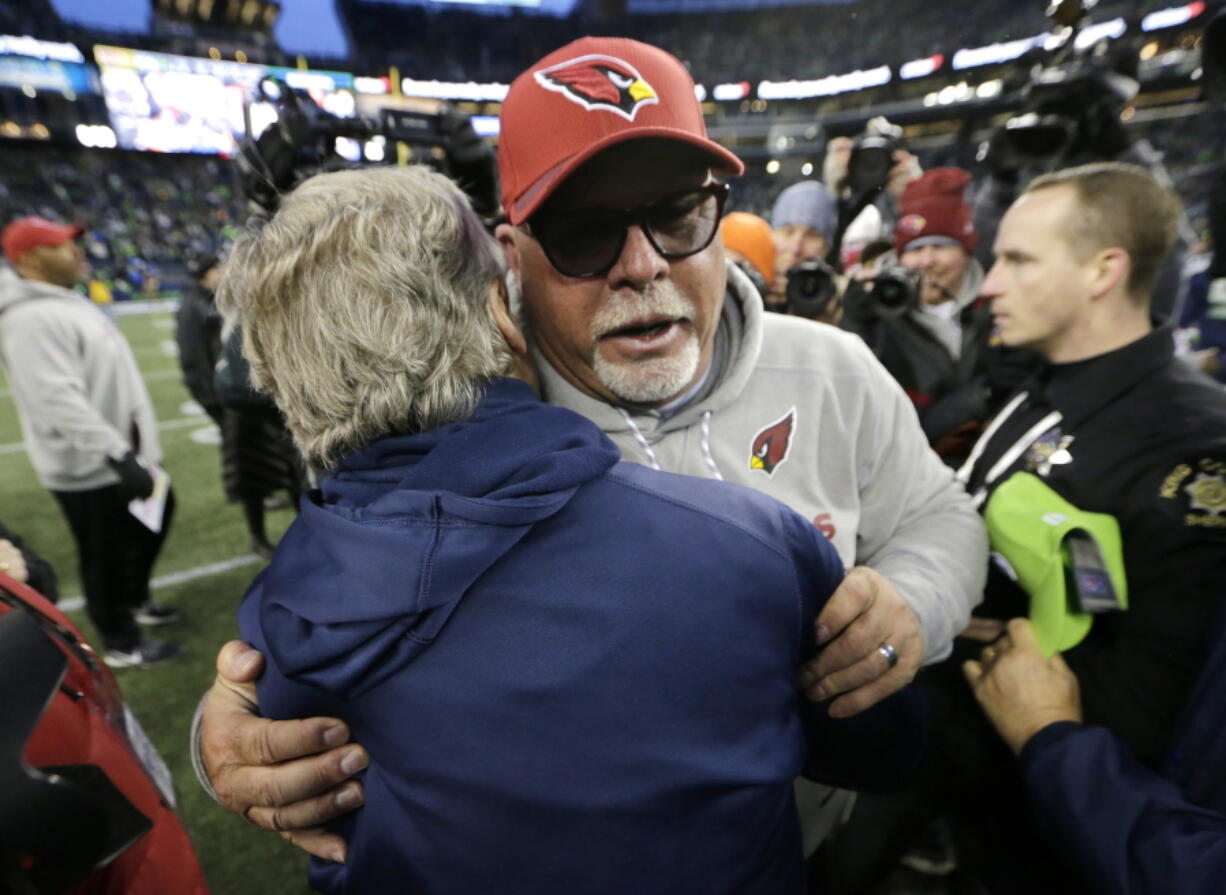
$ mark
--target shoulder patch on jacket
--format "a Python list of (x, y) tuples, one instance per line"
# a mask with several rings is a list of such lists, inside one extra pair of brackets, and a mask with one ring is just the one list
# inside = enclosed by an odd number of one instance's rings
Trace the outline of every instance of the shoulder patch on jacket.
[(1166, 475), (1159, 488), (1160, 501), (1171, 501), (1176, 509), (1182, 514), (1185, 526), (1226, 530), (1226, 460), (1214, 458), (1203, 458), (1196, 461), (1179, 464)]

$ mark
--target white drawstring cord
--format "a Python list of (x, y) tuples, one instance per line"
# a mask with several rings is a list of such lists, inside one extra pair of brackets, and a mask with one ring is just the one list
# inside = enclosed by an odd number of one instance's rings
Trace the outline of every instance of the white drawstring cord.
[[(653, 449), (629, 413), (623, 408), (618, 408), (624, 420), (629, 427), (639, 447), (652, 469), (660, 472), (661, 468)], [(703, 414), (701, 426), (701, 448), (706, 465), (715, 479), (723, 481), (723, 477), (713, 457), (710, 447), (710, 426), (711, 410)]]
[(703, 414), (701, 428), (701, 447), (705, 461), (714, 478), (723, 482), (723, 477), (713, 457), (710, 447), (710, 427), (711, 411), (707, 411)]
[(652, 448), (629, 413), (623, 408), (617, 408), (630, 428), (641, 450), (646, 457), (651, 468), (657, 471), (662, 470)]

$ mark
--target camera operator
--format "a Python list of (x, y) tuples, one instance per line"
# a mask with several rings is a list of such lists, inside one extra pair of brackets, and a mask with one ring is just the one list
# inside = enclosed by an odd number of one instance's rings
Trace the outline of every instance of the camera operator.
[(987, 371), (991, 318), (989, 309), (978, 298), (985, 271), (973, 255), (977, 240), (970, 207), (963, 197), (971, 175), (958, 168), (936, 168), (907, 184), (900, 197), (900, 217), (894, 232), (894, 254), (881, 258), (874, 278), (857, 280), (844, 299), (845, 311), (841, 326), (860, 335), (913, 400), (930, 443), (950, 462), (963, 455), (991, 408)]
[[(1091, 3), (1071, 2), (1054, 5), (1048, 15), (1069, 34), (1063, 45), (1034, 69), (1021, 92), (1021, 108), (992, 134), (980, 151), (980, 160), (986, 165), (988, 176), (982, 179), (972, 199), (975, 226), (980, 238), (977, 259), (987, 267), (992, 263), (991, 248), (1002, 216), (1019, 194), (1019, 188), (1038, 175), (1063, 168), (1101, 161), (1120, 161), (1145, 167), (1158, 182), (1170, 186), (1172, 181), (1162, 163), (1162, 154), (1145, 139), (1132, 140), (1122, 124), (1121, 114), (1140, 89), (1137, 77), (1137, 46), (1127, 38), (1111, 44), (1103, 40), (1080, 53), (1075, 51), (1077, 34)], [(1179, 237), (1163, 265), (1152, 295), (1152, 313), (1160, 320), (1177, 319), (1187, 288), (1183, 265), (1188, 250), (1190, 226), (1181, 218)]]

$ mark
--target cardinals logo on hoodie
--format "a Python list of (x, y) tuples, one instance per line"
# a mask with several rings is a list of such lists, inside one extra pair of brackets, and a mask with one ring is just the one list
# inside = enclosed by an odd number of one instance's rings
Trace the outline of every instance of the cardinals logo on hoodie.
[(659, 103), (659, 99), (655, 91), (631, 65), (617, 58), (598, 54), (588, 54), (535, 72), (534, 77), (542, 87), (559, 93), (588, 110), (608, 110), (632, 121), (640, 107)]
[(793, 406), (783, 417), (767, 426), (756, 434), (751, 445), (750, 468), (761, 470), (772, 477), (777, 467), (787, 460), (794, 430), (796, 410)]

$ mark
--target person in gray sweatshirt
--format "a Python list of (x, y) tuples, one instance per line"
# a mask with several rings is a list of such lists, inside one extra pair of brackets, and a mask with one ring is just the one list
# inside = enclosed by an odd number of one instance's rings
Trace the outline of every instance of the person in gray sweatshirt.
[(175, 610), (151, 602), (148, 577), (167, 533), (174, 511), (174, 495), (165, 484), (165, 506), (157, 532), (136, 518), (129, 508), (130, 501), (148, 498), (156, 491), (153, 471), (162, 458), (153, 406), (130, 348), (113, 321), (72, 287), (84, 281), (90, 269), (76, 240), (82, 228), (62, 225), (43, 218), (25, 217), (9, 223), (0, 238), (10, 268), (0, 269), (0, 351), (18, 412), (27, 454), (40, 482), (52, 492), (63, 512), (75, 539), (88, 613), (105, 646), (104, 659), (112, 667), (151, 666), (173, 659), (179, 652), (178, 644), (145, 637), (139, 624), (156, 625), (177, 621)]

